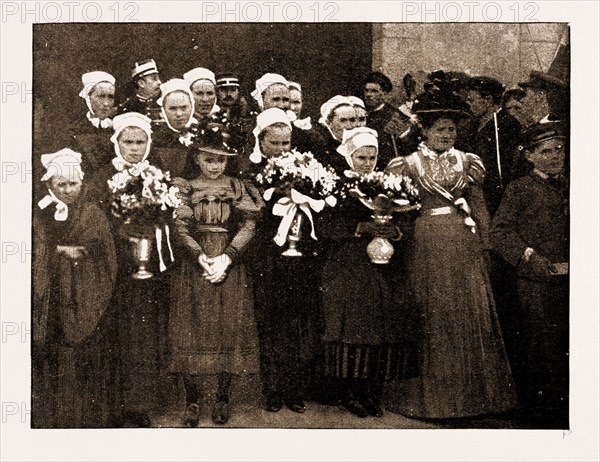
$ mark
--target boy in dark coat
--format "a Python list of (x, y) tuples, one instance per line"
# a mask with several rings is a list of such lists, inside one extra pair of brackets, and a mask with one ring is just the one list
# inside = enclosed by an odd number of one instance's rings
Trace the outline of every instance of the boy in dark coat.
[(568, 279), (569, 241), (568, 190), (567, 180), (564, 176), (565, 150), (565, 138), (563, 129), (559, 121), (533, 125), (523, 133), (523, 149), (525, 157), (533, 166), (531, 174), (510, 184), (494, 218), (491, 239), (494, 250), (517, 270), (519, 296), (521, 308), (515, 320), (518, 326), (518, 361), (513, 365), (520, 389), (523, 407), (531, 419), (531, 423), (539, 428), (568, 428), (568, 360), (569, 338)]

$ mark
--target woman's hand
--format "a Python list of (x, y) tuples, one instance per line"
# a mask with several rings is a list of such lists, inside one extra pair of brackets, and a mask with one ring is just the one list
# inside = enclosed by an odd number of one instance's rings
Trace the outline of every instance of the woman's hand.
[(58, 255), (63, 255), (68, 259), (73, 261), (77, 264), (77, 261), (83, 259), (87, 254), (87, 249), (83, 246), (73, 246), (57, 245), (56, 249)]

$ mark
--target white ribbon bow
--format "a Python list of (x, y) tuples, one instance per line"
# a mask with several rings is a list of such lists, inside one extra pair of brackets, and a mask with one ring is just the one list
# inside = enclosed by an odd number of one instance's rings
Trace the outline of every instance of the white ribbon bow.
[[(289, 230), (296, 215), (299, 209), (307, 216), (311, 225), (311, 236), (314, 240), (318, 240), (315, 232), (311, 209), (318, 213), (322, 211), (325, 206), (325, 201), (313, 199), (303, 194), (292, 188), (290, 197), (282, 197), (273, 207), (273, 215), (283, 217), (278, 229), (277, 233), (273, 240), (277, 245), (282, 246), (285, 244)], [(270, 201), (275, 188), (271, 188), (266, 190), (263, 196), (265, 200)]]
[(56, 205), (56, 211), (53, 218), (57, 221), (66, 221), (68, 217), (68, 205), (58, 199), (51, 190), (48, 190), (48, 194), (38, 202), (38, 205), (42, 210), (48, 207), (50, 204), (55, 203)]
[(470, 215), (471, 211), (470, 207), (467, 202), (465, 198), (461, 197), (454, 202), (454, 204), (458, 209), (463, 211), (466, 215), (464, 222), (470, 229), (472, 233), (476, 233), (476, 224)]
[(86, 116), (91, 123), (93, 124), (95, 128), (100, 128), (104, 129), (113, 127), (113, 123), (112, 119), (108, 118), (102, 119), (102, 120), (96, 117), (92, 117), (92, 116), (91, 112), (87, 112)]
[(193, 143), (194, 134), (192, 132), (188, 132), (184, 135), (180, 135), (178, 139), (180, 143), (188, 147)]

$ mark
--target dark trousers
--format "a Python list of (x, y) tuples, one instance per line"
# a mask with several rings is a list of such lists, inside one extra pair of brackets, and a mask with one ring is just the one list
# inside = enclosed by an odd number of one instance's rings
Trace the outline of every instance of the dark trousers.
[(519, 389), (522, 406), (533, 416), (547, 421), (550, 426), (554, 423), (562, 428), (566, 428), (568, 421), (569, 369), (569, 321), (568, 276), (556, 276), (557, 280), (553, 283), (538, 282), (525, 279), (518, 279), (519, 296), (521, 303), (521, 311), (519, 315), (519, 334), (517, 341), (520, 360), (515, 363), (514, 374)]

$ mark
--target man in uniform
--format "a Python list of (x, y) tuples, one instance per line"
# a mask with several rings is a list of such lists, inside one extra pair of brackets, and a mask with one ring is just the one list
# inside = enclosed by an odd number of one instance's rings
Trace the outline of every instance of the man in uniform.
[(526, 96), (522, 99), (522, 103), (530, 119), (531, 125), (544, 122), (566, 120), (567, 116), (568, 98), (566, 98), (566, 85), (562, 80), (549, 74), (538, 71), (531, 71), (528, 82), (519, 82), (519, 86), (526, 92)]
[(132, 70), (132, 81), (135, 88), (135, 94), (124, 101), (119, 107), (118, 113), (131, 112), (135, 112), (143, 114), (150, 118), (154, 124), (162, 120), (160, 108), (156, 101), (160, 95), (160, 88), (161, 82), (156, 64), (153, 59), (149, 59), (136, 62)]
[(511, 116), (501, 109), (501, 102), (505, 87), (501, 82), (490, 77), (478, 76), (471, 79), (467, 85), (467, 101), (473, 115), (473, 119), (469, 139), (468, 151), (475, 153), (481, 157), (486, 170), (486, 176), (483, 187), (486, 201), (490, 214), (494, 214), (500, 202), (504, 189), (510, 181), (514, 154), (517, 147), (519, 133), (521, 129), (520, 124)]
[(240, 85), (238, 77), (231, 73), (223, 73), (218, 75), (216, 79), (217, 97), (217, 103), (221, 109), (226, 114), (228, 119), (233, 123), (237, 123), (241, 119), (248, 118), (250, 109), (247, 99), (240, 93)]

